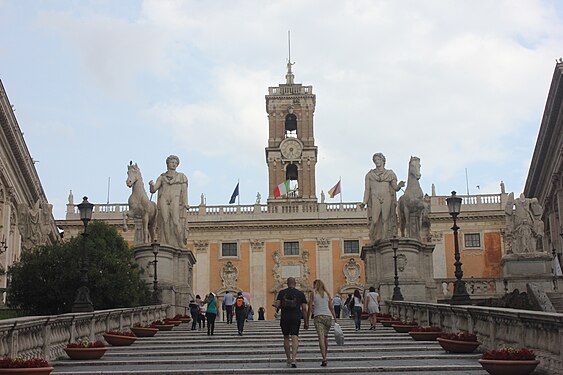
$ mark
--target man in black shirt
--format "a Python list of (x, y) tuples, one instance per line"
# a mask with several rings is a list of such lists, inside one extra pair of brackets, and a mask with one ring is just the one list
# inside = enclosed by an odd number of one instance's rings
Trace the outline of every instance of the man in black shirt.
[[(302, 317), (304, 320), (304, 328), (307, 329), (309, 324), (308, 319), (309, 318), (307, 301), (304, 293), (295, 288), (296, 284), (295, 278), (289, 277), (287, 281), (288, 288), (284, 289), (279, 292), (275, 302), (276, 309), (281, 309), (281, 315), (280, 324), (284, 338), (284, 348), (287, 359), (287, 367), (296, 368), (296, 358), (299, 342), (299, 331)], [(290, 336), (291, 336), (292, 345), (290, 349)]]

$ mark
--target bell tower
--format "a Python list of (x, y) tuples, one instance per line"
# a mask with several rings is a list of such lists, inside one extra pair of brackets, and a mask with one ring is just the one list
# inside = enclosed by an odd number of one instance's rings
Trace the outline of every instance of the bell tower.
[[(268, 171), (269, 189), (268, 202), (281, 201), (287, 202), (295, 200), (317, 202), (316, 193), (315, 172), (318, 150), (314, 140), (313, 122), (316, 100), (312, 87), (294, 83), (294, 75), (292, 71), (293, 63), (288, 59), (286, 78), (286, 82), (276, 87), (269, 87), (266, 97), (266, 109), (268, 116), (269, 128), (268, 145), (265, 150)], [(278, 185), (289, 179), (289, 192), (275, 199), (274, 191)]]

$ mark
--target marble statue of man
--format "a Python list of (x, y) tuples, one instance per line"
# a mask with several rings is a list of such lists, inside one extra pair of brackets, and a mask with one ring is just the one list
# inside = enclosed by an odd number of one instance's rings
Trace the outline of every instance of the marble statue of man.
[(367, 214), (368, 218), (370, 245), (373, 245), (376, 241), (393, 237), (397, 232), (397, 223), (396, 204), (397, 206), (396, 192), (406, 185), (404, 181), (397, 182), (397, 175), (391, 170), (384, 169), (386, 158), (382, 153), (375, 153), (372, 159), (376, 167), (368, 172), (365, 177), (365, 189), (364, 196), (361, 207), (368, 207)]
[(157, 206), (158, 210), (158, 216), (157, 224), (158, 232), (157, 236), (161, 244), (166, 244), (178, 248), (184, 247), (187, 242), (186, 217), (186, 211), (188, 208), (188, 197), (187, 193), (188, 185), (188, 177), (182, 173), (175, 171), (180, 162), (178, 157), (174, 155), (170, 155), (166, 160), (167, 170), (158, 177), (156, 183), (152, 179), (149, 183), (150, 193), (158, 192)]
[(522, 193), (518, 199), (514, 199), (514, 194), (510, 192), (505, 209), (507, 228), (507, 234), (512, 240), (512, 252), (517, 254), (528, 253), (533, 253), (538, 251), (537, 247), (538, 241), (543, 236), (544, 226), (541, 217), (543, 213), (543, 209), (536, 198), (526, 198)]

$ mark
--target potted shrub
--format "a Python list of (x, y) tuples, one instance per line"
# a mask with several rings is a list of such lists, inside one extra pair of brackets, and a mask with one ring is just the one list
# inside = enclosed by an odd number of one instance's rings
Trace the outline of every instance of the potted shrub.
[(53, 371), (53, 367), (50, 367), (48, 362), (41, 358), (16, 358), (6, 357), (1, 359), (0, 360), (0, 374), (5, 375), (49, 375)]
[(409, 321), (402, 321), (391, 325), (397, 333), (407, 333), (414, 328), (418, 326), (419, 325), (415, 322)]
[(138, 337), (151, 337), (153, 336), (159, 331), (158, 328), (153, 327), (149, 325), (143, 326), (139, 323), (136, 323), (132, 328), (131, 326), (131, 331)]
[(156, 320), (152, 322), (150, 326), (154, 328), (156, 328), (160, 331), (169, 331), (173, 329), (174, 325), (175, 324), (168, 324), (161, 320)]
[(83, 340), (75, 343), (69, 343), (64, 350), (71, 359), (86, 360), (98, 359), (102, 357), (105, 353), (107, 349), (102, 341), (97, 341), (91, 342), (87, 340)]
[(381, 324), (386, 327), (390, 327), (394, 324), (402, 323), (400, 318), (390, 316), (390, 317), (381, 319)]
[(181, 321), (182, 323), (186, 323), (190, 322), (192, 318), (189, 315), (185, 314), (184, 315), (180, 314), (176, 314), (173, 319)]
[(181, 320), (177, 320), (173, 318), (166, 318), (163, 320), (165, 324), (171, 324), (175, 326), (177, 326), (181, 324), (182, 322)]
[(479, 361), (483, 368), (491, 375), (527, 375), (534, 371), (540, 361), (536, 359), (534, 352), (526, 348), (502, 348), (504, 349), (492, 350), (485, 352)]
[(440, 327), (434, 326), (427, 326), (425, 327), (415, 327), (409, 331), (409, 335), (416, 341), (435, 341), (442, 332)]
[(442, 348), (448, 352), (453, 353), (472, 353), (481, 343), (477, 340), (477, 336), (475, 334), (466, 332), (460, 332), (456, 333), (442, 333), (437, 339)]
[(133, 332), (129, 331), (108, 331), (103, 334), (104, 339), (112, 346), (127, 346), (132, 344), (137, 338)]

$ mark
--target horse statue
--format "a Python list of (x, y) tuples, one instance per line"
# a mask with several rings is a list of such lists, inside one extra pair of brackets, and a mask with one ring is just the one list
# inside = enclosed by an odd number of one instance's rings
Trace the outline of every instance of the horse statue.
[(156, 220), (157, 208), (156, 203), (149, 200), (143, 182), (141, 172), (138, 166), (131, 161), (128, 167), (126, 183), (128, 187), (132, 188), (132, 192), (128, 200), (129, 210), (128, 216), (134, 218), (142, 219), (142, 234), (140, 237), (144, 243), (150, 243), (156, 239)]
[(413, 156), (411, 156), (409, 163), (407, 184), (404, 194), (399, 198), (398, 203), (399, 224), (401, 232), (401, 236), (404, 237), (420, 240), (420, 232), (422, 221), (422, 215), (424, 208), (424, 197), (419, 182), (421, 176), (420, 169), (420, 158)]

